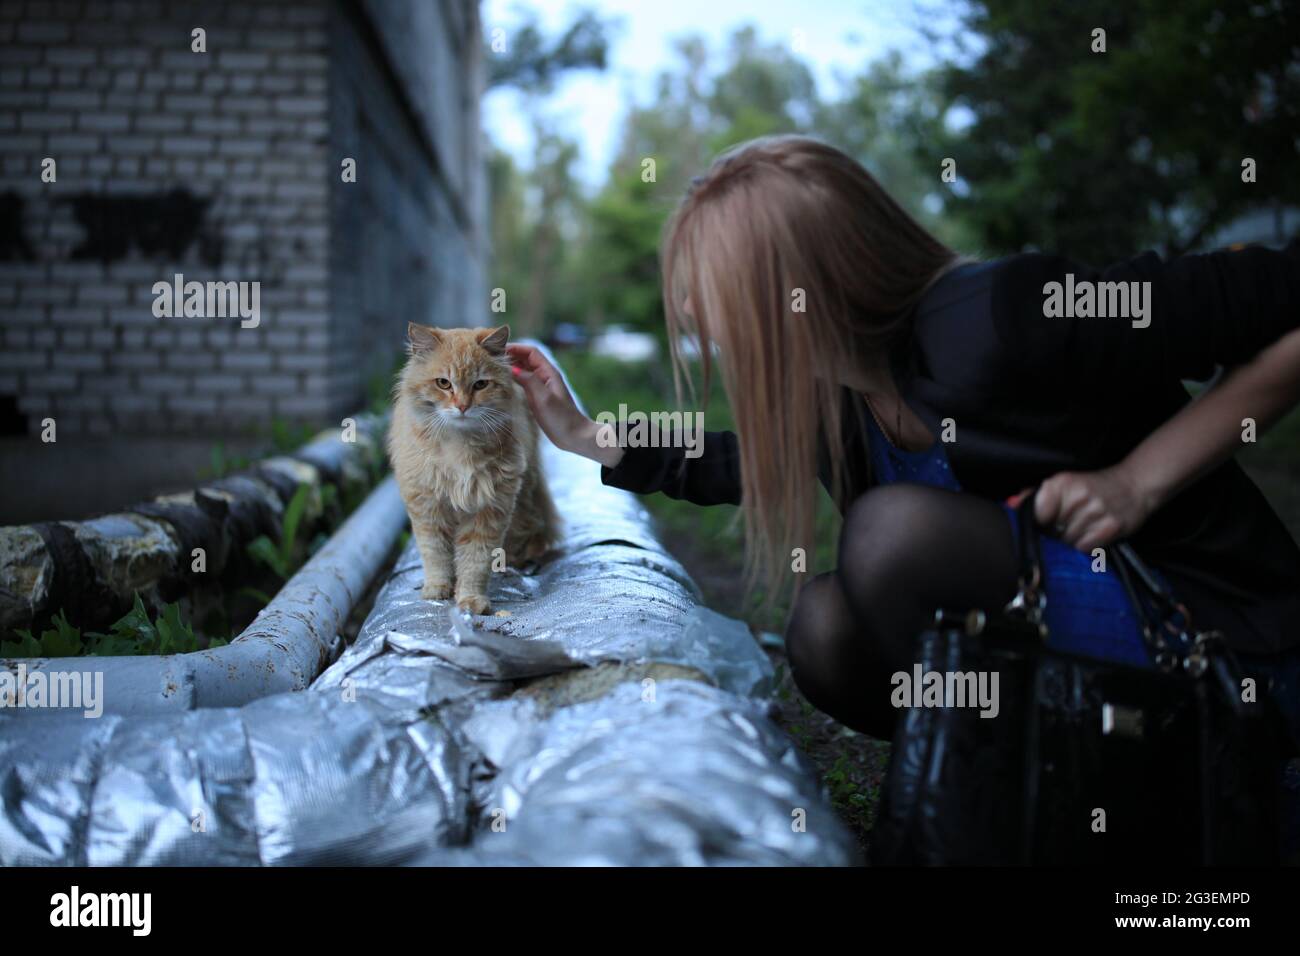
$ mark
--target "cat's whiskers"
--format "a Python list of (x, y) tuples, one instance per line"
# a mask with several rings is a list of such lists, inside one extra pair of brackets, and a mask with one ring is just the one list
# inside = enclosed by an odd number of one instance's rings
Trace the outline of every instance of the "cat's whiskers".
[(494, 437), (502, 441), (508, 441), (514, 439), (513, 424), (508, 415), (497, 409), (483, 406), (479, 409), (481, 422)]
[(510, 426), (512, 423), (509, 415), (502, 411), (488, 406), (481, 406), (479, 410), (481, 415), (485, 421)]
[(447, 422), (437, 414), (420, 417), (420, 437), (427, 442), (434, 442), (440, 439)]

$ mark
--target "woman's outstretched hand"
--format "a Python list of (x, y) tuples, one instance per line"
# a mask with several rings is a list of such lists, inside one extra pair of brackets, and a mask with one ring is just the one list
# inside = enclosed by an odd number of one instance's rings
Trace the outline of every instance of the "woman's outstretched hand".
[(522, 387), (533, 414), (544, 433), (560, 449), (581, 455), (612, 468), (622, 459), (623, 451), (620, 447), (602, 446), (597, 440), (599, 426), (580, 411), (559, 372), (539, 350), (532, 346), (511, 343), (506, 350), (512, 361), (512, 372)]
[(1051, 529), (1072, 547), (1085, 553), (1129, 536), (1143, 525), (1154, 509), (1153, 501), (1123, 466), (1087, 472), (1060, 472), (1041, 483), (1035, 501), (1035, 514), (1040, 524)]

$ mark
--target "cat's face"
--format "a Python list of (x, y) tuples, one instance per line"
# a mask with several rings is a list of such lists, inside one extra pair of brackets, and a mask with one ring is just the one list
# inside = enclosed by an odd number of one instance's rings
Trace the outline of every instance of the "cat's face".
[(408, 330), (410, 356), (399, 387), (420, 419), (427, 423), (431, 436), (447, 428), (496, 432), (508, 426), (515, 385), (505, 351), (509, 333), (508, 325), (492, 329), (437, 329), (410, 322)]

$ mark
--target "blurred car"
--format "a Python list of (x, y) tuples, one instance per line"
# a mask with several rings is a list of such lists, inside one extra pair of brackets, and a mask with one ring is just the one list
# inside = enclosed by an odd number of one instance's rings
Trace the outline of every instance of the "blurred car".
[(654, 336), (648, 333), (632, 331), (616, 326), (607, 328), (592, 339), (591, 351), (596, 354), (628, 362), (645, 361), (654, 358), (658, 351), (658, 343)]
[(589, 334), (584, 326), (574, 323), (558, 323), (545, 340), (545, 344), (554, 351), (586, 347), (589, 342)]

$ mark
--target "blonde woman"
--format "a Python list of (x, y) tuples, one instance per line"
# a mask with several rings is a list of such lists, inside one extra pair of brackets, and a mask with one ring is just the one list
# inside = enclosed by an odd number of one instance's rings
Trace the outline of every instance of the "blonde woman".
[[(1261, 432), (1300, 401), (1300, 257), (1259, 249), (1162, 260), (1150, 252), (1101, 271), (1057, 256), (1024, 254), (984, 263), (966, 260), (925, 231), (855, 160), (807, 137), (780, 137), (747, 143), (720, 157), (694, 184), (668, 224), (661, 252), (669, 342), (686, 333), (697, 341), (706, 383), (714, 346), (735, 419), (736, 433), (706, 433), (703, 455), (687, 459), (682, 448), (603, 447), (544, 355), (517, 345), (511, 354), (537, 420), (556, 446), (600, 462), (605, 484), (707, 504), (738, 503), (743, 511), (748, 556), (774, 589), (789, 575), (793, 548), (811, 549), (818, 477), (844, 514), (837, 569), (800, 586), (785, 633), (793, 675), (810, 702), (853, 728), (888, 737), (893, 724), (889, 675), (910, 666), (912, 641), (938, 608), (1000, 610), (1016, 591), (1017, 556), (1009, 498), (1040, 485), (1035, 514), (1047, 532), (1043, 552), (1053, 645), (1104, 658), (1148, 665), (1135, 618), (1116, 575), (1092, 574), (1092, 550), (1125, 538), (1161, 572), (1200, 626), (1221, 628), (1248, 670), (1273, 684), (1294, 725), (1300, 718), (1300, 549), (1232, 456), (1243, 444), (1243, 422)], [(1074, 291), (1099, 282), (1123, 283), (1131, 305), (1125, 316), (1086, 317), (1047, 302), (1054, 283)], [(1181, 382), (1211, 379), (1219, 365), (1229, 371), (1194, 403)]]

